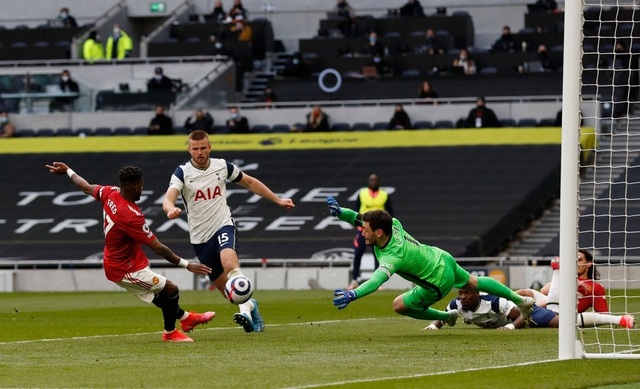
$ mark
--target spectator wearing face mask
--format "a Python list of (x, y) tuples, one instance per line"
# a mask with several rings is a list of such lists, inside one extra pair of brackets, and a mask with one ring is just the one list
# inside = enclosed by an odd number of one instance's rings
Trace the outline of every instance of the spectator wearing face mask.
[(252, 29), (249, 25), (245, 23), (245, 18), (241, 15), (237, 15), (234, 20), (234, 25), (231, 29), (231, 31), (236, 33), (238, 41), (243, 42), (252, 42)]
[(57, 20), (57, 24), (61, 27), (73, 28), (77, 28), (79, 26), (78, 25), (75, 18), (69, 14), (69, 10), (67, 7), (63, 7), (62, 9), (61, 7)]
[(378, 54), (382, 57), (385, 55), (386, 47), (379, 39), (377, 32), (373, 31), (369, 31), (368, 40), (363, 51), (363, 55), (369, 55), (373, 57), (374, 55)]
[(378, 76), (393, 76), (393, 71), (389, 63), (383, 58), (381, 54), (377, 53), (373, 55), (373, 56), (368, 66), (372, 66), (375, 67)]
[[(54, 99), (50, 102), (49, 107), (50, 112), (59, 111), (73, 111), (73, 102), (78, 98), (77, 94), (76, 96), (62, 97), (58, 97)], [(61, 73), (59, 84), (60, 90), (65, 93), (74, 94), (79, 93), (79, 87), (78, 83), (73, 80), (70, 75), (69, 71), (65, 69)]]
[(154, 76), (148, 80), (147, 85), (147, 89), (149, 92), (158, 91), (171, 91), (173, 86), (170, 78), (164, 75), (162, 67), (156, 67), (154, 71)]
[(5, 111), (0, 113), (0, 138), (6, 138), (14, 136), (15, 130), (15, 126), (11, 123), (9, 119), (8, 112)]
[(295, 52), (289, 59), (285, 65), (285, 68), (281, 71), (281, 75), (287, 77), (305, 77), (310, 74), (310, 70), (306, 64), (303, 60), (301, 53)]
[(231, 56), (232, 54), (231, 50), (225, 46), (223, 41), (214, 35), (210, 36), (210, 40), (213, 44), (212, 55), (225, 56)]
[(90, 32), (89, 36), (83, 45), (83, 55), (84, 59), (90, 63), (93, 63), (98, 60), (103, 60), (105, 57), (104, 48), (100, 40), (100, 36), (97, 31), (94, 30)]
[(241, 116), (237, 107), (230, 107), (229, 110), (230, 116), (226, 123), (227, 128), (229, 133), (236, 134), (244, 134), (250, 132), (249, 124), (247, 118), (243, 116)]
[(131, 38), (125, 31), (121, 30), (120, 25), (116, 23), (113, 27), (113, 32), (107, 40), (106, 47), (106, 59), (123, 59), (129, 57), (133, 48), (133, 42)]

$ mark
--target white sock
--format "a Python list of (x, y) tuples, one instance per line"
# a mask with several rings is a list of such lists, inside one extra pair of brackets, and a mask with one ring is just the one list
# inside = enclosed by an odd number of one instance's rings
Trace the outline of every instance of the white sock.
[(230, 279), (233, 277), (238, 276), (244, 276), (240, 268), (236, 268), (232, 270), (227, 274), (227, 278)]
[(592, 312), (584, 312), (576, 316), (577, 318), (576, 324), (580, 327), (584, 328), (587, 327), (591, 327), (609, 324), (619, 325), (622, 316)]
[(559, 270), (553, 270), (553, 274), (552, 276), (551, 283), (547, 297), (547, 309), (557, 312), (559, 311)]
[(254, 306), (253, 302), (250, 300), (242, 304), (239, 304), (240, 313), (248, 315), (250, 318), (251, 316), (251, 311), (253, 310)]
[(186, 312), (182, 315), (183, 316), (179, 318), (179, 321), (185, 320), (189, 315), (189, 312), (185, 311)]

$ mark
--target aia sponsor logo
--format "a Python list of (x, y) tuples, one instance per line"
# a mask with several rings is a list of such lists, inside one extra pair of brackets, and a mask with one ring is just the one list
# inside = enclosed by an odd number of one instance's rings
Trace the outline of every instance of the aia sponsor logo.
[(216, 186), (215, 188), (207, 188), (204, 190), (200, 189), (196, 191), (194, 201), (209, 200), (215, 199), (216, 198), (222, 196), (222, 192), (220, 187)]

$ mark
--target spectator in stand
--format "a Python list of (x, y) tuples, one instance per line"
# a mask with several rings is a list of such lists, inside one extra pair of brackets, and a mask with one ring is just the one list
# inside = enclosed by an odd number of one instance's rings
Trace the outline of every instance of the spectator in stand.
[(4, 138), (13, 137), (15, 133), (15, 127), (10, 121), (8, 112), (4, 111), (0, 113), (0, 138)]
[(358, 35), (358, 30), (357, 25), (355, 21), (355, 12), (354, 8), (349, 5), (346, 0), (337, 0), (337, 4), (332, 10), (332, 12), (337, 14), (341, 21), (338, 25), (338, 27), (345, 37), (356, 36)]
[(495, 42), (492, 47), (492, 52), (508, 52), (512, 53), (521, 50), (520, 45), (517, 41), (515, 36), (513, 35), (509, 26), (504, 26), (502, 29), (502, 33), (500, 37)]
[(395, 107), (394, 113), (389, 123), (388, 128), (389, 130), (404, 129), (412, 129), (411, 121), (409, 116), (401, 104), (397, 104)]
[(232, 56), (232, 51), (224, 45), (224, 43), (222, 39), (220, 39), (214, 35), (210, 36), (210, 40), (213, 44), (212, 55), (227, 56)]
[(476, 67), (474, 59), (470, 55), (468, 49), (461, 49), (458, 56), (454, 59), (452, 67), (459, 69), (460, 73), (467, 75), (471, 75), (476, 74)]
[(250, 26), (246, 24), (243, 15), (237, 15), (234, 19), (234, 26), (230, 30), (237, 34), (237, 40), (241, 42), (251, 42), (253, 34)]
[(541, 43), (538, 47), (537, 52), (537, 57), (541, 64), (542, 68), (546, 71), (553, 71), (555, 70), (555, 66), (551, 58), (547, 49), (546, 45), (542, 44)]
[[(73, 103), (79, 96), (70, 96), (68, 97), (59, 97), (55, 98), (50, 102), (49, 107), (50, 112), (58, 111), (62, 111), (67, 112), (73, 110)], [(59, 83), (60, 90), (65, 93), (74, 94), (79, 93), (79, 87), (78, 83), (73, 80), (70, 75), (69, 71), (65, 69), (62, 71)]]
[(230, 117), (227, 119), (226, 124), (229, 133), (236, 134), (245, 134), (250, 132), (250, 129), (248, 121), (246, 117), (240, 115), (238, 108), (234, 106), (229, 108)]
[(243, 20), (247, 20), (248, 18), (248, 12), (244, 7), (241, 0), (234, 0), (233, 5), (229, 11), (228, 16), (230, 19), (235, 20), (238, 16), (242, 16)]
[(214, 7), (211, 13), (212, 16), (214, 21), (220, 22), (224, 22), (227, 17), (227, 13), (225, 12), (223, 8), (222, 1), (220, 0), (215, 0), (214, 5)]
[(173, 121), (169, 116), (165, 115), (165, 110), (163, 105), (157, 105), (155, 109), (156, 114), (151, 120), (148, 129), (148, 135), (170, 135), (174, 134)]
[(107, 40), (106, 47), (105, 51), (106, 59), (110, 60), (113, 59), (118, 59), (118, 60), (126, 58), (130, 56), (133, 49), (133, 41), (129, 35), (124, 31), (123, 31), (117, 22), (113, 27), (113, 32)]
[(420, 90), (419, 88), (418, 98), (422, 100), (422, 103), (429, 103), (436, 104), (436, 99), (439, 97), (437, 92), (435, 90), (429, 80), (424, 80), (421, 85)]
[(173, 85), (171, 79), (164, 75), (162, 67), (156, 67), (154, 71), (154, 76), (148, 80), (147, 85), (147, 89), (149, 92), (160, 91), (169, 91), (169, 92), (173, 89)]
[(472, 109), (469, 113), (467, 118), (465, 122), (465, 128), (486, 128), (501, 127), (501, 124), (496, 115), (494, 111), (486, 107), (486, 102), (484, 97), (478, 97), (476, 101), (476, 107)]
[(306, 127), (304, 128), (304, 132), (326, 132), (330, 131), (330, 127), (327, 114), (323, 112), (320, 106), (317, 105), (312, 108), (311, 112), (307, 114), (306, 119)]
[(423, 17), (425, 16), (423, 8), (419, 0), (407, 0), (407, 3), (403, 5), (400, 9), (400, 15), (404, 17)]
[(372, 30), (370, 31), (368, 36), (368, 40), (363, 50), (363, 55), (369, 55), (373, 57), (375, 54), (379, 54), (382, 57), (384, 57), (386, 49), (385, 45), (379, 40), (377, 32)]
[(425, 39), (423, 43), (416, 45), (415, 51), (419, 54), (423, 54), (422, 53), (430, 55), (439, 54), (445, 54), (445, 47), (436, 37), (435, 31), (432, 27), (425, 30)]
[(266, 87), (262, 95), (259, 100), (265, 104), (265, 108), (272, 108), (273, 103), (277, 101), (277, 97), (271, 87)]
[(194, 111), (193, 115), (189, 116), (186, 120), (184, 126), (190, 132), (197, 130), (202, 130), (210, 134), (212, 131), (214, 121), (210, 114), (202, 109), (197, 109), (199, 110)]
[(72, 28), (76, 28), (79, 26), (78, 25), (75, 18), (69, 14), (69, 8), (65, 7), (64, 7), (60, 9), (59, 15), (56, 22), (56, 25), (60, 27)]
[(103, 60), (105, 57), (105, 53), (104, 48), (100, 40), (100, 36), (96, 30), (90, 31), (89, 37), (85, 41), (83, 45), (83, 55), (84, 59), (90, 63), (93, 63), (98, 60)]

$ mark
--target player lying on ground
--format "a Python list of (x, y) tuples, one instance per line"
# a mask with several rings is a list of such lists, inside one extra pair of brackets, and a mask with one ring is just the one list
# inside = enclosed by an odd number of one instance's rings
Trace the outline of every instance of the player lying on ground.
[(197, 325), (209, 322), (215, 315), (214, 311), (201, 314), (193, 312), (185, 312), (179, 305), (179, 288), (165, 277), (152, 271), (149, 266), (149, 261), (140, 245), (144, 244), (148, 246), (157, 254), (174, 264), (182, 267), (195, 274), (205, 275), (211, 273), (211, 268), (196, 262), (190, 262), (177, 256), (174, 252), (160, 242), (146, 224), (145, 218), (135, 201), (140, 199), (144, 183), (142, 170), (137, 167), (129, 166), (121, 168), (119, 172), (119, 187), (90, 184), (61, 161), (46, 166), (52, 174), (68, 175), (76, 186), (102, 203), (103, 210), (105, 243), (103, 261), (104, 271), (107, 279), (130, 292), (146, 303), (152, 303), (162, 310), (164, 325), (163, 341), (172, 342), (192, 342), (192, 339), (175, 328), (176, 319), (180, 320), (182, 331), (189, 332)]
[[(506, 299), (472, 290), (461, 288), (458, 292), (458, 297), (451, 300), (447, 307), (447, 311), (457, 310), (467, 324), (472, 324), (484, 328), (489, 328), (501, 330), (512, 330), (526, 327), (528, 321), (531, 328), (559, 328), (559, 314), (548, 309), (534, 305), (530, 316), (530, 320), (523, 320), (517, 306)], [(577, 315), (576, 320), (576, 325), (583, 328), (609, 324), (616, 324), (607, 319), (607, 315), (591, 312), (585, 312)], [(437, 330), (443, 327), (445, 323), (436, 319), (423, 330)], [(625, 325), (619, 324), (630, 329), (634, 321), (630, 320)]]
[[(588, 319), (584, 326), (586, 327), (593, 320), (595, 325), (609, 324), (613, 324), (628, 328), (632, 328), (636, 325), (634, 316), (630, 315), (614, 315), (610, 314), (607, 302), (605, 296), (606, 292), (604, 286), (598, 282), (599, 274), (593, 262), (593, 256), (588, 250), (578, 249), (577, 266), (577, 275), (578, 281), (577, 290), (578, 294), (577, 311), (579, 314), (588, 313), (587, 310), (591, 307), (598, 314), (591, 312), (592, 315), (581, 315), (584, 317), (593, 315), (592, 319)], [(553, 270), (552, 280), (548, 283), (539, 291), (531, 289), (522, 289), (517, 291), (520, 295), (533, 297), (536, 301), (536, 305), (543, 307), (555, 312), (559, 312), (559, 258), (557, 257), (551, 261), (551, 266)]]
[(416, 285), (414, 288), (396, 297), (393, 302), (393, 309), (397, 313), (421, 320), (440, 320), (454, 326), (459, 313), (455, 310), (446, 312), (429, 307), (448, 294), (452, 287), (482, 290), (503, 297), (516, 303), (524, 317), (528, 315), (534, 303), (533, 298), (520, 296), (506, 286), (489, 277), (478, 277), (471, 275), (456, 263), (452, 255), (442, 249), (420, 243), (404, 230), (399, 220), (391, 217), (388, 212), (381, 210), (374, 210), (361, 214), (347, 208), (341, 208), (333, 197), (329, 196), (327, 202), (331, 214), (350, 224), (363, 227), (362, 233), (365, 238), (365, 244), (373, 247), (380, 264), (370, 279), (352, 290), (335, 289), (333, 304), (342, 310), (351, 302), (374, 292), (395, 273)]

